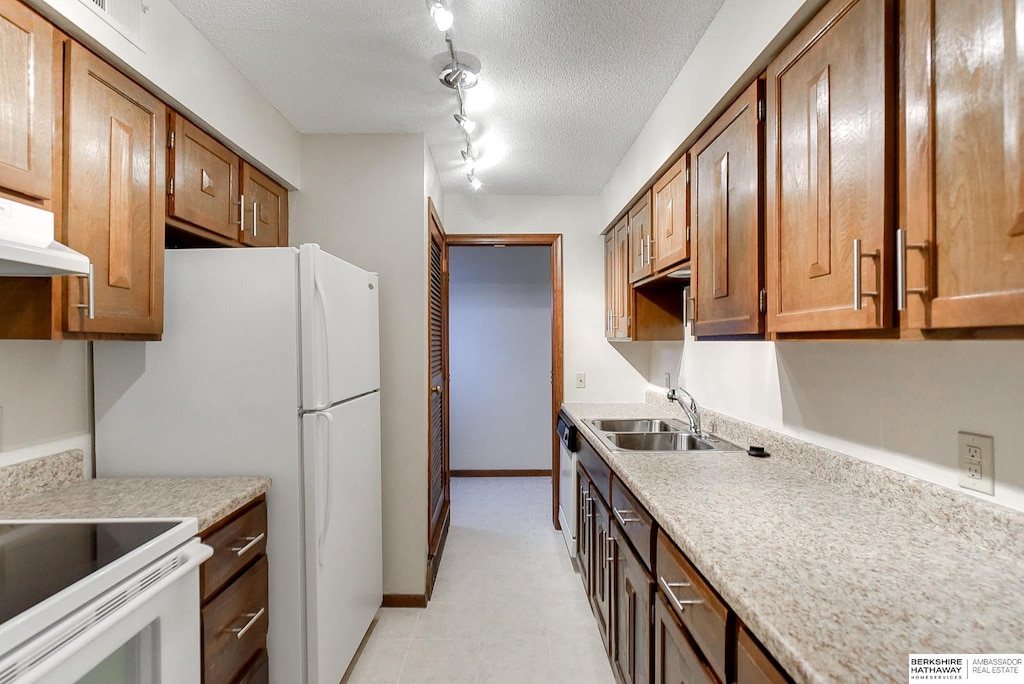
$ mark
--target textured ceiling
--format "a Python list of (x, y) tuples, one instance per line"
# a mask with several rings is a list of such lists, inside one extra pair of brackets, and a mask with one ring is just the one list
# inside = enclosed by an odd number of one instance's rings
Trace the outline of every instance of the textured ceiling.
[[(467, 93), (467, 113), (480, 122), (475, 137), (483, 192), (498, 194), (598, 194), (668, 88), (721, 5), (723, 0), (448, 0), (456, 21), (451, 31), (457, 50), (475, 55), (481, 62), (481, 85)], [(171, 0), (301, 133), (424, 133), (447, 192), (470, 192), (461, 162), (462, 136), (452, 117), (457, 110), (456, 94), (440, 85), (436, 76), (446, 42), (429, 17), (424, 0)]]

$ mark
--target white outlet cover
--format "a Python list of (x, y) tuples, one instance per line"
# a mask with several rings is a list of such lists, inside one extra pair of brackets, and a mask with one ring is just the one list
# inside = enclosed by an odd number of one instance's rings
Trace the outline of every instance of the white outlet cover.
[[(991, 495), (994, 495), (994, 437), (961, 431), (958, 434), (958, 483), (961, 487)], [(968, 470), (969, 465), (977, 465), (976, 460), (969, 459), (968, 454), (970, 447), (978, 448), (981, 453), (981, 478), (971, 477)]]
[(586, 375), (582, 372), (578, 372), (576, 375), (576, 389), (586, 389)]

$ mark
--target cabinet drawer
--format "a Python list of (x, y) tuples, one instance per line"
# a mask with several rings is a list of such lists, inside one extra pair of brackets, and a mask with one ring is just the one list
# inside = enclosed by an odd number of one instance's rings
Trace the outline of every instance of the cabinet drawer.
[(739, 625), (737, 637), (737, 684), (786, 684), (791, 681), (775, 663), (756, 641), (744, 625)]
[(714, 592), (701, 578), (699, 574), (663, 533), (659, 532), (657, 554), (657, 581), (660, 590), (721, 681), (726, 681), (727, 608)]
[(245, 669), (234, 684), (269, 684), (269, 662), (267, 650), (262, 649)]
[(599, 492), (605, 502), (611, 501), (610, 487), (611, 483), (611, 472), (609, 467), (585, 438), (579, 442), (580, 449), (578, 456), (579, 462), (583, 467), (593, 483), (592, 490)]
[(201, 594), (204, 601), (221, 589), (229, 580), (240, 572), (243, 568), (266, 551), (267, 511), (265, 500), (261, 500), (255, 505), (243, 512), (223, 526), (204, 536), (203, 541), (214, 549), (214, 554), (201, 568)]
[(655, 542), (653, 519), (643, 506), (632, 495), (617, 477), (612, 477), (612, 487), (611, 512), (636, 551), (639, 558), (649, 573), (653, 570), (653, 551)]
[(266, 636), (269, 623), (268, 598), (268, 560), (264, 555), (257, 563), (202, 609), (203, 655), (204, 684), (219, 684), (233, 681), (241, 668), (253, 658), (259, 650), (266, 648)]

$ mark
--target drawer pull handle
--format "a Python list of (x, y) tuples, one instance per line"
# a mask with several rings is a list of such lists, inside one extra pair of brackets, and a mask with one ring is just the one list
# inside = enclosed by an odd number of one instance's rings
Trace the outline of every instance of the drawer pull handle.
[(698, 605), (704, 602), (700, 599), (684, 599), (682, 600), (678, 599), (672, 590), (673, 588), (690, 587), (693, 585), (688, 582), (682, 582), (672, 583), (668, 582), (661, 576), (659, 576), (659, 584), (663, 590), (675, 605), (676, 609), (681, 612), (685, 610), (685, 606), (690, 605)]
[(619, 558), (616, 558), (615, 547), (617, 541), (615, 538), (606, 535), (606, 549), (607, 557), (605, 563), (608, 564), (614, 563), (623, 559)]
[(619, 509), (613, 507), (612, 509), (615, 516), (619, 523), (624, 526), (630, 523), (638, 523), (643, 521), (638, 517), (628, 518), (630, 517), (623, 517), (628, 514), (632, 514), (635, 512), (631, 510), (620, 511)]
[(243, 617), (249, 618), (246, 624), (240, 628), (231, 628), (226, 631), (235, 633), (236, 639), (241, 639), (265, 613), (265, 608), (261, 607), (256, 613), (246, 613)]
[(237, 547), (231, 547), (230, 550), (235, 552), (237, 557), (241, 557), (265, 538), (265, 533), (261, 533), (254, 537), (250, 536), (241, 538), (241, 541), (249, 542), (243, 546)]

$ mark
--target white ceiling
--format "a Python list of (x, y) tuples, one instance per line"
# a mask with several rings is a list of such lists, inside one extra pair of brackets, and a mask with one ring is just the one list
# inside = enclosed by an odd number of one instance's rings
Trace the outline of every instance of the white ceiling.
[[(600, 192), (722, 4), (723, 0), (448, 0), (455, 17), (452, 34), (457, 50), (475, 55), (481, 62), (481, 85), (468, 92), (467, 113), (481, 123), (475, 135), (483, 191), (495, 194), (595, 194)], [(444, 37), (432, 23), (424, 0), (171, 0), (301, 133), (424, 133), (447, 192), (470, 193), (461, 162), (462, 137), (452, 117), (457, 110), (456, 94), (438, 83), (439, 57), (445, 50)]]

